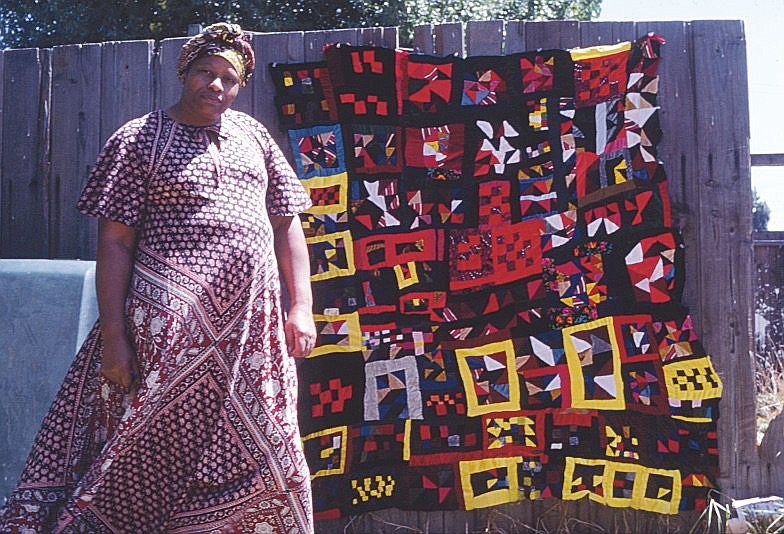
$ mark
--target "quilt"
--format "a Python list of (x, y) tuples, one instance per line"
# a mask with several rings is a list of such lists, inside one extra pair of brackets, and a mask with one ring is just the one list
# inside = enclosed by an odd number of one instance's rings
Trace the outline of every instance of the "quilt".
[(672, 224), (665, 172), (656, 152), (660, 138), (657, 70), (663, 38), (651, 33), (635, 42), (568, 50), (539, 50), (501, 56), (437, 57), (378, 47), (329, 45), (320, 62), (271, 65), (280, 123), (287, 131), (295, 167), (314, 204), (301, 218), (309, 246), (318, 346), (299, 368), (299, 412), (302, 437), (311, 471), (316, 519), (330, 519), (390, 507), (412, 510), (474, 509), (529, 499), (591, 500), (606, 505), (670, 514), (704, 508), (718, 475), (716, 420), (722, 385), (682, 303), (684, 244)]

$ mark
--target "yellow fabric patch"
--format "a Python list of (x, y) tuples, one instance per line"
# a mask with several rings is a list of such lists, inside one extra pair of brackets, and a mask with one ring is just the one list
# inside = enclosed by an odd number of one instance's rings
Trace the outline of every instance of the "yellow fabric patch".
[(416, 263), (414, 261), (410, 261), (405, 264), (406, 269), (403, 269), (403, 265), (395, 265), (393, 269), (397, 279), (398, 289), (402, 289), (417, 284), (419, 280), (416, 267)]
[[(564, 475), (563, 500), (577, 500), (587, 496), (592, 500), (613, 507), (630, 508), (672, 515), (677, 514), (682, 492), (681, 476), (678, 470), (655, 469), (639, 465), (602, 460), (567, 457)], [(592, 473), (592, 482), (590, 486), (585, 485), (584, 471)], [(623, 487), (618, 487), (616, 481), (622, 482)]]
[(602, 45), (591, 47), (570, 49), (569, 52), (572, 59), (576, 61), (594, 58), (608, 55), (612, 55), (621, 52), (630, 50), (632, 43), (627, 41), (611, 45)]
[(332, 245), (336, 248), (342, 248), (346, 257), (346, 266), (342, 267), (329, 263), (323, 271), (315, 273), (311, 273), (311, 281), (315, 281), (334, 278), (354, 275), (356, 270), (354, 261), (353, 246), (353, 241), (350, 231), (344, 231), (323, 235), (319, 235), (305, 238), (308, 244), (321, 243), (327, 243)]
[[(318, 176), (300, 181), (308, 193), (309, 197), (316, 202), (305, 212), (312, 214), (340, 214), (346, 212), (348, 203), (348, 193), (347, 184), (348, 176), (346, 172), (335, 175), (327, 176)], [(318, 199), (324, 200), (319, 203)]]
[(709, 355), (698, 359), (680, 360), (674, 360), (663, 366), (665, 381), (669, 397), (680, 400), (698, 400), (720, 398), (722, 393), (723, 385), (713, 366)]
[(332, 456), (338, 455), (339, 459), (339, 464), (335, 467), (317, 470), (311, 473), (311, 480), (319, 477), (342, 474), (345, 472), (348, 437), (348, 426), (341, 426), (326, 429), (312, 433), (302, 438), (303, 443), (326, 436), (332, 436), (327, 445), (322, 446), (319, 455), (321, 459), (326, 459)]
[(376, 499), (380, 500), (386, 497), (392, 497), (396, 483), (392, 475), (377, 475), (370, 477), (364, 477), (361, 479), (351, 479), (351, 487), (356, 491), (357, 495), (352, 501), (354, 505), (366, 502), (372, 499)]
[[(314, 320), (319, 338), (319, 343), (307, 357), (311, 358), (335, 352), (353, 352), (362, 350), (362, 338), (358, 313), (354, 312), (347, 314), (326, 315), (314, 314)], [(324, 343), (323, 339), (338, 339), (336, 343)]]
[[(467, 415), (471, 417), (493, 412), (510, 411), (515, 411), (520, 409), (519, 375), (516, 371), (514, 347), (511, 339), (471, 348), (464, 348), (456, 349), (455, 353), (467, 400)], [(495, 370), (501, 366), (506, 368), (505, 378), (507, 382), (501, 386), (507, 386), (508, 398), (500, 400), (493, 395), (495, 385), (485, 381), (481, 375), (481, 370), (469, 364), (470, 359), (473, 363), (483, 365), (485, 369)], [(481, 392), (488, 392), (487, 400), (480, 401), (477, 389)]]
[[(518, 487), (517, 466), (520, 461), (520, 457), (512, 457), (510, 458), (495, 458), (460, 462), (459, 467), (461, 484), (466, 510), (488, 507), (518, 501), (522, 497)], [(478, 487), (482, 491), (477, 491)]]
[[(576, 408), (611, 410), (624, 410), (625, 406), (619, 349), (612, 317), (607, 317), (562, 329), (564, 347), (569, 374), (571, 391), (571, 407)], [(587, 377), (593, 382), (603, 398), (587, 397), (585, 385), (585, 370), (594, 352), (611, 350), (610, 369), (604, 369), (601, 374)]]

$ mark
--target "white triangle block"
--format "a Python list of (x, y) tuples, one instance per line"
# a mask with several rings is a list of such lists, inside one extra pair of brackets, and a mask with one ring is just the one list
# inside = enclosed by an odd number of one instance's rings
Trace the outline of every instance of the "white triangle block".
[(550, 391), (557, 390), (561, 388), (561, 384), (560, 375), (556, 375), (556, 377), (546, 386), (545, 391)]
[(597, 218), (589, 223), (587, 226), (588, 234), (589, 237), (593, 237), (601, 226), (602, 220), (601, 218)]
[(625, 113), (625, 118), (632, 121), (636, 124), (640, 125), (644, 125), (656, 111), (657, 108), (634, 108), (636, 109), (627, 110)]
[(594, 382), (612, 396), (617, 398), (617, 392), (615, 380), (613, 375), (603, 375), (594, 377)]
[(629, 76), (627, 87), (631, 87), (639, 81), (644, 75), (643, 73), (631, 73)]
[(486, 355), (483, 359), (484, 360), (485, 368), (489, 371), (494, 371), (504, 369), (507, 367), (495, 359)]
[(663, 260), (660, 258), (656, 265), (654, 270), (650, 277), (650, 281), (656, 281), (662, 279), (664, 275), (663, 270)]
[(634, 286), (637, 287), (642, 290), (648, 293), (650, 293), (650, 281), (648, 278), (644, 278)]
[(476, 123), (477, 127), (484, 133), (486, 137), (491, 138), (493, 137), (493, 129), (490, 123), (486, 121), (478, 120)]
[(605, 219), (604, 223), (607, 234), (611, 234), (619, 230), (620, 227), (609, 219)]
[(625, 258), (626, 265), (633, 265), (642, 262), (643, 257), (642, 248), (641, 244), (637, 244), (627, 255)]
[(575, 349), (578, 353), (583, 352), (592, 348), (592, 344), (589, 342), (573, 336), (570, 336)]
[(555, 365), (554, 356), (550, 347), (536, 338), (534, 337), (530, 337), (531, 346), (534, 353), (539, 359), (551, 366)]
[(641, 343), (645, 336), (645, 332), (634, 332), (632, 336), (635, 344), (635, 346), (640, 347)]
[(519, 136), (519, 134), (507, 121), (503, 121), (503, 135), (507, 137), (514, 137)]

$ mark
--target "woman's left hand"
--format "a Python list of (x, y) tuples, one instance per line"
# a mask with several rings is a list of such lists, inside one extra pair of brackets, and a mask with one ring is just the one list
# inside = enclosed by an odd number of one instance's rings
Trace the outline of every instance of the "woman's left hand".
[(289, 354), (295, 357), (302, 358), (307, 356), (311, 352), (315, 345), (316, 337), (316, 329), (310, 309), (296, 308), (289, 310), (284, 327), (287, 346)]

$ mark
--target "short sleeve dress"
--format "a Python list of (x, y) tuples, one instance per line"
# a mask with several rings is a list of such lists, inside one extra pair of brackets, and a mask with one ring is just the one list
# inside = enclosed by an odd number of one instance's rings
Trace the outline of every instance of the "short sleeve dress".
[(124, 124), (107, 142), (78, 203), (80, 212), (138, 228), (139, 238), (126, 308), (129, 328), (141, 367), (141, 386), (129, 394), (102, 379), (99, 372), (102, 343), (97, 324), (77, 356), (38, 435), (19, 484), (0, 518), (0, 526), (46, 532), (312, 532), (309, 473), (301, 448), (296, 416), (296, 371), (286, 351), (271, 216), (295, 216), (311, 204), (306, 192), (265, 128), (249, 116), (229, 109), (214, 126), (194, 127), (178, 123), (161, 110)]

